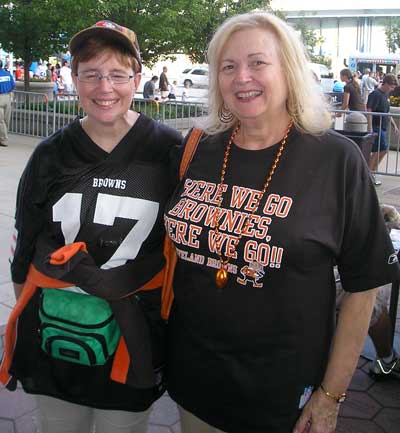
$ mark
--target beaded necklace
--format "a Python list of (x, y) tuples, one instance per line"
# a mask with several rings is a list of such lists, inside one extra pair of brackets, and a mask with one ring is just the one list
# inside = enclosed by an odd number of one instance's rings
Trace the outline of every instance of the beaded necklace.
[(214, 227), (216, 251), (220, 262), (220, 267), (216, 272), (215, 279), (217, 288), (222, 288), (228, 283), (228, 265), (230, 260), (234, 255), (237, 247), (250, 222), (250, 217), (255, 214), (275, 172), (286, 144), (287, 137), (293, 125), (293, 120), (291, 119), (289, 123), (284, 136), (281, 142), (274, 161), (264, 182), (263, 187), (257, 201), (256, 205), (251, 212), (247, 216), (240, 233), (233, 242), (233, 246), (230, 250), (228, 255), (224, 258), (222, 257), (221, 246), (222, 237), (219, 228), (220, 223), (219, 219), (221, 212), (221, 208), (223, 200), (223, 186), (232, 144), (236, 136), (240, 129), (240, 122), (232, 133), (227, 145), (225, 152), (221, 171), (220, 182), (217, 189), (218, 193), (217, 199), (218, 203), (217, 209), (215, 213), (213, 223)]

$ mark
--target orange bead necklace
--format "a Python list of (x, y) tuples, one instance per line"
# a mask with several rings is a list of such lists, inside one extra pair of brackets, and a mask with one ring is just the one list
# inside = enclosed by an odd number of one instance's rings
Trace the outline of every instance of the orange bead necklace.
[(274, 161), (264, 182), (263, 187), (257, 201), (256, 205), (251, 212), (247, 216), (240, 233), (234, 240), (233, 246), (227, 255), (223, 258), (221, 250), (221, 245), (222, 237), (219, 230), (221, 210), (223, 199), (223, 186), (232, 144), (236, 136), (240, 129), (240, 122), (234, 130), (228, 142), (225, 152), (221, 171), (220, 182), (217, 191), (217, 197), (218, 205), (214, 217), (213, 223), (214, 227), (216, 251), (220, 262), (220, 267), (216, 272), (215, 279), (217, 288), (222, 288), (228, 283), (228, 265), (230, 260), (234, 255), (237, 247), (250, 222), (250, 217), (255, 214), (275, 172), (286, 144), (286, 141), (293, 124), (292, 118), (289, 123), (284, 136), (281, 142)]

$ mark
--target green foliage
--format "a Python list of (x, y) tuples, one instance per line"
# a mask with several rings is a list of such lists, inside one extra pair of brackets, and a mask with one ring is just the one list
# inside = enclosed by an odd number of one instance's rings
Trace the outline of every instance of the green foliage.
[(296, 24), (296, 31), (300, 32), (301, 38), (306, 49), (308, 55), (311, 62), (323, 64), (330, 68), (332, 60), (325, 56), (315, 54), (315, 49), (322, 44), (325, 40), (325, 37), (316, 35), (315, 31), (309, 28), (306, 24), (304, 20), (302, 20)]
[(65, 115), (73, 115), (75, 116), (79, 113), (83, 113), (79, 105), (78, 101), (66, 101), (58, 100), (57, 102), (53, 101), (46, 102), (42, 101), (38, 102), (37, 101), (31, 102), (28, 95), (25, 100), (14, 102), (14, 109), (21, 110), (26, 110), (37, 111), (45, 114), (47, 110), (50, 113), (57, 113)]
[(171, 120), (189, 118), (194, 118), (204, 116), (206, 113), (206, 106), (199, 104), (172, 102), (171, 103), (167, 102), (157, 104), (149, 101), (139, 100), (135, 100), (132, 107), (133, 110), (145, 114), (150, 117), (157, 120)]
[(390, 96), (390, 106), (396, 107), (400, 107), (400, 96)]
[(313, 55), (311, 56), (310, 57), (312, 62), (314, 63), (323, 64), (327, 66), (330, 69), (332, 65), (332, 60), (330, 57), (319, 55)]
[(92, 24), (97, 20), (106, 17), (110, 14), (111, 6), (114, 2), (106, 1), (101, 2), (96, 0), (62, 0), (21, 0), (0, 0), (0, 39), (2, 43), (2, 48), (9, 52), (13, 52), (16, 58), (23, 58), (25, 67), (25, 88), (28, 89), (28, 68), (31, 61), (41, 58), (45, 58), (59, 51), (66, 51), (68, 42), (71, 36), (79, 30)]
[[(200, 117), (206, 114), (206, 106), (199, 104), (191, 104), (175, 102), (169, 103), (168, 102), (159, 104), (137, 99), (133, 101), (131, 109), (144, 114), (156, 120), (169, 120)], [(14, 109), (23, 110), (29, 110), (44, 113), (48, 112), (74, 116), (78, 115), (85, 116), (81, 108), (77, 99), (76, 101), (59, 99), (56, 101), (43, 102), (45, 101), (36, 102), (38, 101), (31, 102), (28, 95), (26, 99), (14, 103)]]
[(182, 50), (190, 56), (192, 61), (200, 63), (205, 62), (206, 51), (209, 42), (217, 27), (227, 18), (238, 13), (246, 12), (257, 9), (269, 10), (269, 0), (250, 0), (234, 1), (212, 0), (188, 0), (181, 2), (185, 5), (179, 17), (179, 21), (180, 25), (184, 30), (181, 35)]
[(386, 43), (388, 48), (391, 53), (395, 53), (400, 47), (400, 17), (392, 17), (387, 19), (384, 27), (385, 31), (386, 39)]
[(144, 62), (151, 66), (160, 56), (175, 53), (188, 53), (193, 61), (204, 62), (207, 45), (216, 28), (229, 16), (258, 8), (269, 9), (269, 0), (162, 0), (80, 0), (12, 0), (0, 0), (0, 39), (5, 50), (14, 53), (16, 58), (22, 58), (27, 68), (30, 62), (39, 58), (45, 58), (58, 52), (66, 52), (70, 38), (76, 32), (93, 24), (100, 19), (109, 19), (134, 30), (138, 36)]

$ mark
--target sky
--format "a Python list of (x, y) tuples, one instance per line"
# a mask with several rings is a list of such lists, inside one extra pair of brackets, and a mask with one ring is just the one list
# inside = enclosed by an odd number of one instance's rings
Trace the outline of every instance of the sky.
[(290, 10), (300, 10), (304, 9), (309, 10), (319, 10), (356, 9), (360, 8), (365, 9), (377, 9), (400, 8), (400, 0), (380, 0), (379, 2), (375, 0), (336, 0), (333, 2), (321, 2), (321, 0), (271, 0), (271, 6), (273, 9)]

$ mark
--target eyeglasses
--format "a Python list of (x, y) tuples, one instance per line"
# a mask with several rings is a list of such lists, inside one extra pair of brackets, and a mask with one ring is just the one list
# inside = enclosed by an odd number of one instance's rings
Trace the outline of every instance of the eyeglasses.
[(81, 82), (96, 85), (100, 84), (102, 79), (107, 79), (111, 85), (125, 84), (129, 82), (135, 75), (130, 75), (120, 72), (114, 72), (107, 75), (103, 75), (98, 72), (92, 71), (88, 71), (86, 72), (81, 72), (76, 75)]

